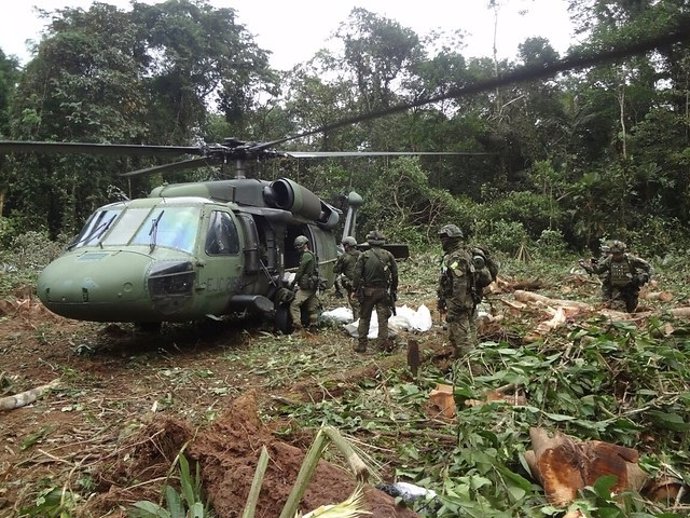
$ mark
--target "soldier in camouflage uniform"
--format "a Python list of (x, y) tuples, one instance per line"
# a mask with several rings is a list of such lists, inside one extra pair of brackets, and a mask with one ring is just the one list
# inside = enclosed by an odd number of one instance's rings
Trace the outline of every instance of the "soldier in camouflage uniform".
[(640, 258), (626, 253), (627, 248), (624, 242), (614, 240), (609, 247), (609, 255), (595, 264), (591, 262), (587, 264), (584, 260), (580, 260), (579, 264), (587, 273), (601, 275), (603, 283), (602, 290), (607, 306), (616, 309), (624, 309), (631, 314), (637, 309), (640, 288), (650, 280), (652, 273), (651, 264)]
[(480, 299), (475, 295), (474, 276), (474, 267), (469, 249), (463, 245), (463, 233), (455, 224), (449, 224), (442, 227), (438, 234), (444, 252), (438, 290), (438, 310), (441, 315), (446, 314), (446, 319), (449, 335), (449, 340), (454, 350), (455, 357), (459, 358), (469, 353), (476, 343), (476, 305)]
[(392, 314), (391, 309), (395, 299), (398, 285), (398, 274), (397, 265), (392, 254), (381, 247), (385, 242), (385, 236), (377, 230), (368, 234), (367, 238), (370, 248), (361, 254), (356, 262), (353, 283), (353, 287), (359, 299), (360, 305), (360, 318), (358, 328), (358, 343), (355, 348), (355, 352), (366, 352), (368, 343), (368, 335), (372, 311), (376, 308), (378, 323), (378, 349), (387, 351), (391, 345), (388, 339), (388, 320)]
[(298, 331), (302, 329), (301, 311), (304, 306), (308, 319), (308, 323), (310, 327), (315, 327), (317, 323), (319, 302), (316, 295), (317, 285), (317, 268), (316, 257), (309, 249), (309, 242), (306, 236), (300, 235), (294, 239), (294, 248), (300, 252), (300, 264), (292, 285), (298, 287), (295, 297), (290, 305), (290, 313), (294, 330)]
[(359, 319), (359, 302), (357, 299), (353, 283), (355, 275), (355, 269), (358, 257), (361, 253), (356, 247), (357, 243), (354, 237), (348, 236), (342, 239), (342, 244), (344, 248), (344, 253), (339, 256), (334, 266), (334, 273), (339, 276), (340, 283), (346, 291), (349, 304), (351, 308), (354, 320)]

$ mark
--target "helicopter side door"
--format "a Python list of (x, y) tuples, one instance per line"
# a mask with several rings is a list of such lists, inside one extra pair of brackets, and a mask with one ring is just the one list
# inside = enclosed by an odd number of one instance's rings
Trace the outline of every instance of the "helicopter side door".
[(199, 239), (200, 259), (197, 264), (199, 265), (196, 289), (198, 294), (198, 304), (203, 312), (208, 315), (220, 315), (226, 312), (230, 298), (237, 293), (241, 293), (244, 262), (242, 247), (245, 241), (244, 233), (234, 214), (230, 210), (215, 206), (207, 206), (204, 212), (204, 218), (208, 223), (205, 227), (206, 234)]
[(333, 271), (338, 254), (336, 242), (334, 234), (330, 231), (324, 230), (315, 225), (308, 225), (308, 236), (319, 262), (319, 272), (321, 277), (325, 278), (328, 282), (328, 287), (333, 285), (335, 278)]
[(277, 262), (276, 257), (277, 253), (273, 229), (267, 221), (260, 217), (256, 217), (250, 214), (238, 213), (237, 217), (243, 231), (244, 237), (243, 248), (244, 264), (242, 286), (242, 292), (246, 294), (265, 294), (269, 293), (273, 275), (277, 273)]

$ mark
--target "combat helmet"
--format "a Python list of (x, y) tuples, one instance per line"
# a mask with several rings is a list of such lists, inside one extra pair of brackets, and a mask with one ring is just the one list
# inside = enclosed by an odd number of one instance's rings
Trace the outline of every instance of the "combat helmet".
[(384, 234), (376, 230), (371, 232), (366, 236), (367, 242), (371, 245), (379, 246), (385, 244), (386, 238)]
[(298, 249), (301, 248), (309, 242), (307, 237), (303, 235), (300, 235), (295, 238), (293, 245), (294, 243), (294, 248)]
[(351, 236), (347, 236), (342, 239), (341, 244), (345, 246), (345, 245), (353, 247), (357, 246), (357, 242), (355, 238)]
[(440, 238), (445, 237), (453, 239), (462, 239), (464, 236), (462, 231), (457, 225), (453, 224), (446, 224), (439, 230), (438, 234)]
[(626, 252), (627, 251), (627, 247), (625, 243), (621, 241), (617, 240), (614, 241), (610, 243), (609, 252), (612, 254), (621, 253), (621, 254)]

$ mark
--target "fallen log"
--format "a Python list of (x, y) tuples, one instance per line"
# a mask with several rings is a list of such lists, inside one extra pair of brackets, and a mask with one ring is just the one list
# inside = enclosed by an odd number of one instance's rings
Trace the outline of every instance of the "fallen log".
[(612, 491), (616, 493), (628, 490), (640, 491), (648, 480), (648, 475), (638, 466), (639, 454), (635, 449), (595, 440), (582, 442), (558, 433), (551, 438), (543, 428), (531, 428), (530, 433), (533, 449), (525, 452), (525, 459), (534, 477), (544, 488), (548, 501), (557, 506), (566, 506), (576, 498), (579, 490), (595, 483), (598, 478), (604, 475), (614, 475), (617, 479)]
[(486, 290), (489, 293), (494, 294), (510, 292), (517, 290), (536, 290), (544, 288), (544, 284), (540, 279), (515, 281), (516, 280), (507, 279), (499, 276)]
[(659, 291), (655, 292), (643, 291), (639, 294), (641, 299), (650, 300), (658, 300), (662, 302), (670, 302), (673, 298), (673, 294), (668, 291)]
[(540, 323), (533, 332), (527, 334), (524, 338), (528, 341), (534, 341), (556, 329), (566, 325), (566, 313), (565, 308), (559, 307), (555, 310), (551, 319)]
[(528, 291), (520, 290), (515, 290), (514, 295), (515, 299), (521, 302), (542, 304), (548, 306), (564, 307), (567, 312), (567, 309), (576, 310), (579, 312), (593, 311), (594, 309), (592, 305), (578, 301), (562, 299), (554, 299)]
[(675, 317), (680, 318), (690, 318), (690, 307), (681, 307), (677, 308), (674, 308), (669, 311), (670, 314)]
[(36, 401), (42, 394), (51, 389), (57, 387), (59, 383), (59, 379), (57, 379), (48, 384), (37, 387), (21, 393), (10, 396), (7, 396), (0, 399), (0, 410), (10, 410), (23, 407)]

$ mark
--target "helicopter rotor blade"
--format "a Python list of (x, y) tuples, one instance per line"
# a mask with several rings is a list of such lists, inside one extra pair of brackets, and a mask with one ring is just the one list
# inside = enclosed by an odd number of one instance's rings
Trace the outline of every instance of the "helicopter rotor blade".
[(50, 154), (56, 153), (65, 154), (84, 154), (115, 155), (160, 156), (178, 156), (186, 154), (197, 155), (204, 155), (206, 152), (203, 147), (187, 146), (130, 145), (126, 144), (80, 143), (28, 141), (12, 141), (0, 140), (0, 153), (32, 153), (36, 152)]
[(132, 176), (145, 175), (157, 173), (166, 173), (207, 166), (216, 165), (221, 162), (221, 159), (216, 157), (202, 157), (166, 164), (162, 164), (124, 173), (121, 173), (117, 176), (127, 177)]
[(318, 158), (341, 157), (365, 157), (388, 156), (414, 156), (423, 155), (456, 156), (495, 155), (495, 153), (479, 152), (396, 152), (376, 151), (330, 152), (317, 152), (319, 151), (307, 152), (281, 151), (284, 155), (295, 158)]
[(594, 53), (576, 53), (554, 61), (521, 67), (499, 77), (467, 84), (449, 89), (446, 93), (392, 106), (384, 109), (356, 115), (330, 124), (272, 141), (259, 144), (252, 149), (257, 150), (274, 147), (278, 144), (378, 118), (406, 111), (415, 108), (441, 101), (487, 91), (512, 84), (548, 78), (561, 72), (588, 67), (643, 53), (663, 47), (690, 40), (690, 16), (678, 16), (665, 33), (656, 34), (652, 37), (628, 41), (624, 44)]

